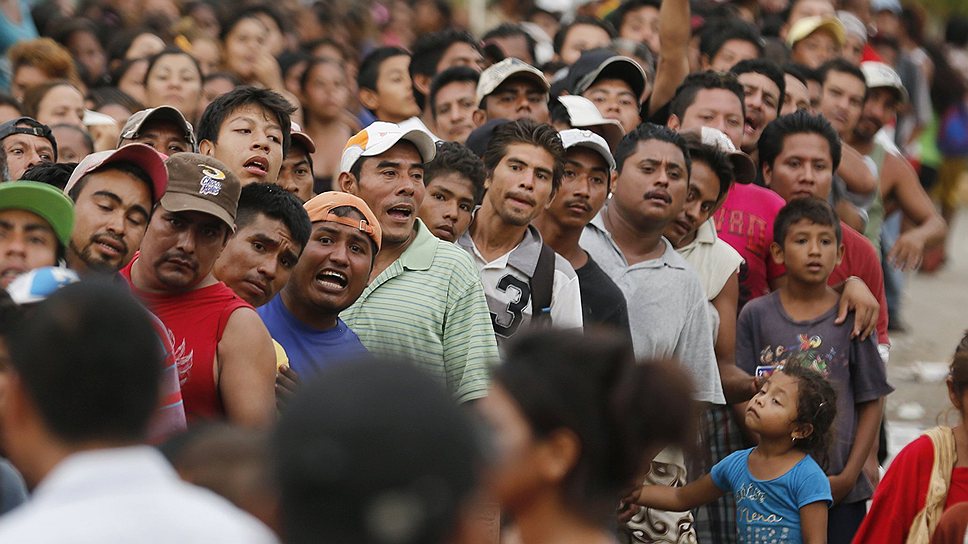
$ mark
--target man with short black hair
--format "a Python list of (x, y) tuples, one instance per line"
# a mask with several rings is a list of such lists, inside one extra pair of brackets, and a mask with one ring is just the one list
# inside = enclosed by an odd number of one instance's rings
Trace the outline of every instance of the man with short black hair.
[(365, 56), (360, 65), (357, 78), (359, 102), (375, 116), (376, 120), (394, 123), (401, 123), (409, 119), (421, 115), (421, 106), (415, 98), (409, 69), (411, 58), (409, 51), (399, 47), (386, 46), (375, 49)]
[(165, 193), (168, 181), (168, 173), (161, 155), (154, 149), (142, 143), (132, 143), (117, 150), (103, 151), (89, 155), (81, 161), (71, 174), (64, 191), (75, 203), (75, 225), (66, 256), (68, 265), (82, 275), (97, 273), (114, 274), (128, 263), (139, 249), (154, 207)]
[(469, 148), (455, 142), (442, 142), (438, 147), (434, 160), (426, 164), (424, 179), (426, 190), (426, 195), (419, 208), (419, 217), (431, 232), (440, 239), (450, 242), (456, 242), (467, 230), (472, 220), (475, 208), (479, 206), (483, 197), (486, 174), (483, 163)]
[(464, 143), (472, 130), (478, 126), (475, 120), (474, 112), (479, 108), (476, 99), (476, 91), (481, 73), (467, 66), (456, 66), (445, 70), (436, 75), (430, 85), (428, 104), (436, 134), (444, 140)]
[(489, 67), (481, 73), (476, 92), (476, 99), (479, 109), (474, 114), (474, 123), (479, 126), (490, 120), (499, 119), (515, 120), (520, 119), (531, 119), (539, 123), (546, 123), (549, 119), (548, 103), (550, 85), (540, 70), (516, 58), (508, 58)]
[(433, 110), (432, 97), (432, 82), (438, 74), (456, 67), (465, 67), (479, 74), (484, 67), (484, 61), (479, 42), (469, 32), (452, 29), (447, 29), (418, 36), (411, 49), (411, 59), (409, 70), (413, 83), (414, 94), (418, 104), (424, 112), (424, 123), (432, 122), (436, 114)]
[(391, 123), (375, 122), (348, 141), (341, 160), (338, 182), (341, 189), (362, 199), (373, 212), (382, 229), (382, 245), (370, 275), (370, 281), (357, 302), (341, 315), (370, 351), (412, 359), (447, 387), (459, 402), (465, 402), (484, 397), (488, 387), (488, 367), (498, 359), (498, 352), (478, 271), (465, 251), (435, 237), (416, 215), (426, 191), (423, 180), (425, 164), (434, 159), (436, 148), (430, 136), (419, 129), (405, 130)]
[(520, 120), (505, 124), (495, 129), (484, 155), (486, 194), (468, 231), (457, 243), (471, 254), (481, 274), (495, 332), (500, 342), (509, 339), (517, 332), (547, 321), (557, 328), (578, 328), (582, 327), (581, 300), (578, 278), (570, 264), (542, 241), (540, 233), (531, 223), (551, 202), (560, 185), (564, 167), (564, 149), (557, 133), (550, 125), (537, 124), (529, 120)]
[(215, 264), (214, 275), (252, 306), (258, 308), (272, 299), (287, 282), (310, 236), (310, 224), (299, 200), (293, 195), (274, 184), (250, 184), (241, 189), (236, 217), (236, 229)]
[(642, 120), (640, 116), (640, 102), (646, 87), (646, 75), (641, 66), (631, 58), (618, 55), (609, 49), (596, 49), (584, 52), (571, 68), (564, 83), (569, 94), (582, 96), (592, 101), (604, 117), (619, 121), (626, 132), (633, 130)]
[(745, 122), (741, 149), (748, 154), (755, 154), (758, 141), (764, 127), (778, 116), (784, 102), (786, 85), (783, 73), (779, 67), (770, 60), (755, 58), (737, 63), (730, 70), (737, 78), (744, 90), (744, 100)]
[(182, 152), (194, 152), (196, 148), (196, 142), (193, 127), (179, 110), (170, 106), (160, 106), (139, 111), (131, 115), (122, 128), (118, 143), (118, 147), (134, 142), (145, 144), (166, 155)]
[(578, 16), (569, 23), (561, 27), (554, 37), (553, 42), (554, 51), (557, 59), (569, 66), (575, 63), (583, 52), (587, 50), (608, 47), (612, 39), (616, 37), (616, 32), (610, 23), (594, 17)]
[(23, 173), (30, 167), (47, 162), (57, 162), (57, 143), (49, 127), (29, 117), (20, 117), (0, 124), (0, 144), (6, 157), (6, 175), (5, 180), (21, 178)]
[(82, 282), (64, 287), (39, 304), (8, 338), (12, 379), (5, 381), (2, 431), (7, 453), (35, 492), (30, 502), (0, 520), (0, 539), (4, 542), (143, 542), (160, 540), (185, 543), (223, 541), (268, 544), (276, 541), (270, 530), (220, 497), (183, 483), (158, 451), (143, 445), (150, 420), (158, 404), (164, 354), (149, 317), (140, 304), (116, 286), (94, 282)]
[(291, 142), (291, 123), (290, 116), (295, 110), (286, 98), (273, 91), (244, 85), (218, 97), (209, 104), (201, 115), (197, 137), (199, 153), (217, 159), (228, 167), (243, 185), (256, 182), (273, 183), (277, 181), (284, 157), (288, 153)]
[[(520, 24), (512, 23), (502, 23), (502, 24), (486, 32), (482, 38), (485, 54), (490, 58), (492, 63), (496, 63), (507, 58), (516, 58), (531, 65), (535, 64), (535, 55), (536, 41)], [(498, 58), (492, 58), (496, 52)], [(496, 47), (497, 51), (493, 51)]]
[(746, 114), (745, 109), (745, 93), (735, 74), (706, 71), (689, 74), (678, 88), (670, 104), (667, 126), (673, 130), (677, 131), (706, 126), (717, 129), (727, 135), (737, 148), (742, 145)]
[(238, 179), (227, 166), (213, 158), (193, 153), (179, 153), (166, 160), (170, 183), (153, 212), (138, 255), (120, 271), (133, 291), (165, 324), (173, 337), (187, 416), (190, 423), (208, 419), (227, 419), (233, 423), (250, 426), (267, 426), (274, 417), (275, 356), (269, 334), (253, 309), (213, 275), (214, 265), (233, 231), (241, 186)]
[(314, 186), (312, 154), (316, 152), (315, 144), (309, 135), (305, 133), (297, 123), (293, 122), (291, 126), (291, 145), (287, 154), (285, 155), (278, 179), (276, 183), (294, 195), (302, 202), (306, 202), (314, 196)]
[(737, 63), (741, 61), (760, 58), (763, 54), (764, 44), (758, 29), (745, 21), (728, 19), (720, 22), (714, 22), (700, 34), (700, 69), (705, 70), (711, 70), (721, 72), (729, 71)]

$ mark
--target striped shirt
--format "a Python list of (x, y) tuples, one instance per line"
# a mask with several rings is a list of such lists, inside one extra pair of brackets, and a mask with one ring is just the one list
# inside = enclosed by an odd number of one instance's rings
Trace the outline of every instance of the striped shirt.
[(339, 315), (358, 336), (367, 349), (378, 354), (406, 357), (446, 385), (458, 401), (463, 402), (480, 398), (486, 395), (489, 382), (489, 368), (500, 359), (479, 274), (469, 255), (456, 245), (438, 240), (418, 218), (415, 225), (415, 239), (401, 256), (368, 285), (354, 305)]

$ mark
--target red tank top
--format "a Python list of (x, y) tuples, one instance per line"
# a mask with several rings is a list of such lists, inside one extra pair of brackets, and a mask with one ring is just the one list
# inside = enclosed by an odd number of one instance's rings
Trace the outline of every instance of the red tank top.
[(128, 281), (132, 291), (165, 325), (174, 341), (175, 356), (186, 416), (190, 423), (208, 419), (224, 419), (225, 412), (221, 397), (216, 386), (213, 368), (218, 345), (230, 315), (239, 308), (253, 308), (222, 282), (203, 288), (177, 294), (162, 294), (142, 291), (131, 283), (131, 268), (137, 256), (119, 272)]

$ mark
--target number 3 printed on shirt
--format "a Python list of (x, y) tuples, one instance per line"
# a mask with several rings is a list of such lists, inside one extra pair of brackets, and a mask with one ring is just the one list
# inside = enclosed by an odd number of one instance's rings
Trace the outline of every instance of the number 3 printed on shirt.
[(512, 336), (521, 324), (523, 311), (530, 304), (530, 287), (528, 283), (509, 274), (502, 277), (497, 284), (497, 289), (508, 294), (510, 299), (505, 313), (501, 315), (491, 312), (491, 316), (494, 329), (496, 334), (505, 338)]

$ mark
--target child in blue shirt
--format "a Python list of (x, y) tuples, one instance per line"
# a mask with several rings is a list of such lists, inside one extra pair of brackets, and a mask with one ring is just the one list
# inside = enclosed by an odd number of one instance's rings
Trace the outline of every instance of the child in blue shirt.
[(631, 499), (634, 503), (663, 510), (685, 511), (713, 501), (727, 493), (733, 493), (736, 499), (738, 540), (742, 543), (824, 543), (827, 538), (827, 511), (832, 500), (828, 478), (810, 454), (822, 454), (827, 449), (836, 412), (836, 395), (830, 384), (810, 367), (791, 362), (775, 371), (749, 403), (745, 415), (746, 426), (760, 436), (759, 446), (735, 452), (712, 467), (712, 472), (681, 488), (654, 485), (644, 486)]

